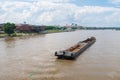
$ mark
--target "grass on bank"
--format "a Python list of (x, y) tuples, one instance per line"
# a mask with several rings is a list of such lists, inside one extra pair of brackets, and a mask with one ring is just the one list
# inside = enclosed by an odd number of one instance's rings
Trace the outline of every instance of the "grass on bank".
[(1, 35), (0, 33), (0, 37), (7, 36), (7, 34), (3, 33)]
[(17, 37), (26, 36), (35, 35), (39, 33), (14, 33), (10, 35), (12, 36), (7, 36), (9, 35), (5, 33), (1, 33), (3, 34), (0, 34), (0, 38), (9, 37)]
[[(11, 34), (11, 37), (17, 37), (27, 35), (24, 33), (15, 33)], [(0, 34), (0, 37), (7, 37), (9, 35), (5, 33), (1, 33), (3, 34)]]
[[(30, 35), (43, 34), (41, 33), (18, 33), (16, 32), (12, 34), (11, 33), (11, 37), (18, 37)], [(45, 34), (48, 33), (46, 34), (53, 33), (66, 32), (64, 31), (66, 30), (47, 30), (46, 29)], [(8, 37), (8, 34), (4, 33), (1, 33), (0, 36), (0, 38), (4, 37)]]

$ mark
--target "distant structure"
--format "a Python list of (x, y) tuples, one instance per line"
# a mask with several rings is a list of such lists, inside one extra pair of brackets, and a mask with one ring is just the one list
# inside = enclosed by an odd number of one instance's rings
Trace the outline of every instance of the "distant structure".
[(45, 26), (43, 25), (31, 25), (32, 27), (32, 32), (38, 32), (45, 31)]
[(16, 27), (16, 31), (19, 32), (40, 32), (45, 30), (45, 26), (35, 25), (23, 24), (17, 24)]
[(77, 24), (73, 23), (70, 25), (73, 27), (77, 27)]
[(71, 31), (72, 29), (72, 27), (70, 25), (66, 24), (66, 26), (65, 26), (67, 31)]
[(26, 21), (24, 21), (24, 24), (26, 24)]
[(16, 31), (19, 32), (31, 32), (32, 28), (33, 27), (27, 24), (17, 24), (16, 27)]
[(85, 29), (85, 27), (81, 26), (77, 26), (77, 29)]

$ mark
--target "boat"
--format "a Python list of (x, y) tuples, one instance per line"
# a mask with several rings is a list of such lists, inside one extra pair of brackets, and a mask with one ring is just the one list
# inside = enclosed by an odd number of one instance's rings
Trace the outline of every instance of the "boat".
[(56, 55), (58, 59), (76, 59), (76, 57), (77, 57), (88, 48), (93, 44), (96, 42), (96, 38), (95, 37), (92, 37), (88, 38), (86, 40), (80, 41), (78, 43), (71, 47), (65, 50), (56, 51), (55, 53), (55, 57)]

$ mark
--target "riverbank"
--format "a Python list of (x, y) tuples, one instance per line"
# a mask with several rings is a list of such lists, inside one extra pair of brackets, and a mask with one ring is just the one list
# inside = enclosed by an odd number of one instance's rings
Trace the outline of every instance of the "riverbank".
[(3, 33), (1, 35), (0, 33), (0, 38), (4, 38), (8, 35)]
[[(46, 34), (54, 33), (67, 32), (66, 30), (48, 30), (38, 33), (16, 33), (11, 36), (12, 37), (17, 37), (28, 36), (33, 35)], [(2, 33), (1, 35), (0, 33), (0, 38), (4, 38), (9, 37), (6, 33)]]
[(64, 32), (68, 32), (65, 30), (49, 30), (45, 31), (48, 33), (45, 34), (53, 33), (57, 33)]

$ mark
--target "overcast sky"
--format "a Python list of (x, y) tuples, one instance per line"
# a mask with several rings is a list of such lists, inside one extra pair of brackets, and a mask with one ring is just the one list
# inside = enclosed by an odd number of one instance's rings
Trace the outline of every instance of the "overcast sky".
[(0, 0), (0, 23), (9, 22), (19, 23), (23, 23), (25, 20), (28, 24), (32, 24), (49, 25), (62, 25), (74, 23), (85, 26), (94, 26), (103, 27), (107, 26), (116, 27), (120, 27), (120, 0)]

